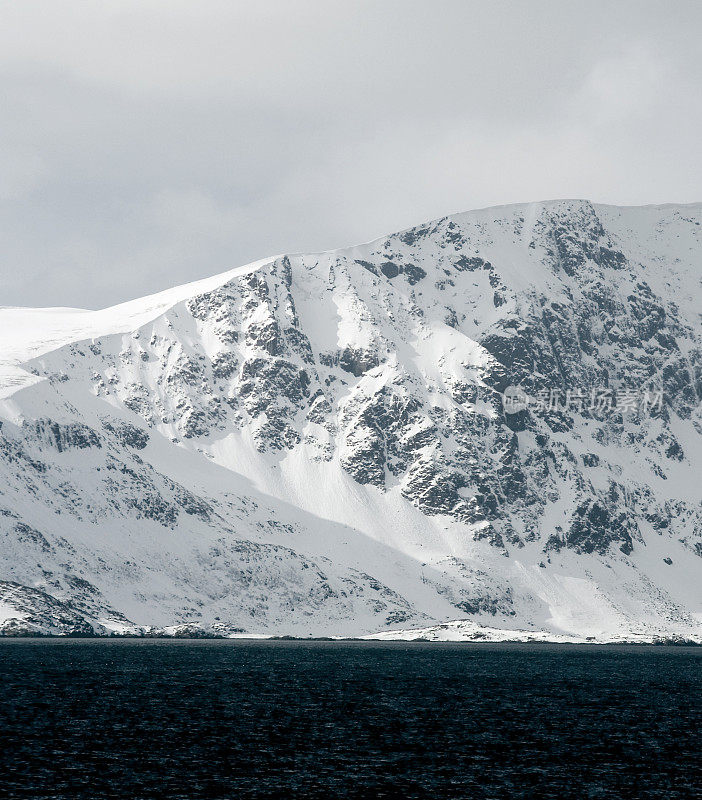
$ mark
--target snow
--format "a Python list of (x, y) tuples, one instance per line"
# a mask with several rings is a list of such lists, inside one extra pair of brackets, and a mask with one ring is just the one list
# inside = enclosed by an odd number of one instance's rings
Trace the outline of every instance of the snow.
[[(34, 458), (48, 464), (53, 493), (34, 475), (18, 476), (11, 463), (2, 465), (0, 505), (45, 536), (57, 554), (44, 555), (16, 541), (0, 558), (0, 578), (55, 591), (36, 571), (38, 557), (47, 573), (63, 574), (67, 557), (62, 540), (75, 550), (71, 569), (97, 587), (105, 603), (93, 612), (96, 623), (119, 634), (156, 627), (170, 634), (188, 623), (214, 630), (219, 618), (247, 629), (225, 635), (364, 635), (376, 638), (501, 641), (616, 641), (699, 635), (702, 622), (700, 558), (675, 537), (647, 528), (633, 558), (555, 552), (545, 556), (542, 539), (504, 553), (476, 536), (487, 523), (466, 524), (445, 515), (427, 515), (403, 496), (403, 483), (386, 469), (386, 488), (358, 484), (342, 466), (349, 445), (340, 442), (339, 427), (353, 427), (366, 400), (389, 386), (420, 395), (426, 406), (450, 411), (456, 404), (447, 386), (476, 383), (491, 357), (479, 341), (508, 309), (520, 308), (534, 293), (565, 299), (563, 284), (548, 265), (538, 226), (544, 209), (576, 214), (586, 207), (581, 200), (482, 209), (451, 217), (477, 255), (497, 266), (508, 299), (497, 308), (486, 270), (455, 273), (442, 289), (448, 257), (437, 232), (395, 255), (386, 237), (351, 249), (290, 256), (296, 315), (315, 355), (352, 347), (381, 353), (380, 365), (358, 378), (331, 366), (334, 430), (299, 415), (293, 420), (302, 440), (296, 447), (262, 450), (255, 425), (229, 416), (225, 427), (187, 438), (179, 428), (183, 406), (194, 405), (207, 390), (219, 401), (230, 390), (194, 385), (184, 390), (167, 383), (184, 359), (212, 358), (224, 347), (212, 319), (194, 319), (185, 303), (255, 272), (267, 275), (281, 257), (267, 258), (212, 277), (102, 310), (0, 308), (0, 417), (19, 442), (26, 422), (43, 419), (84, 423), (101, 432), (105, 417), (149, 431), (149, 443), (140, 453), (84, 449), (55, 453), (27, 443)], [(684, 320), (699, 322), (700, 283), (698, 226), (702, 206), (619, 208), (596, 205), (602, 224), (641, 264), (652, 290), (676, 298)], [(619, 441), (597, 442), (585, 423), (574, 434), (554, 434), (574, 455), (595, 452), (608, 468), (591, 472), (593, 490), (605, 491), (613, 475), (624, 475), (631, 485), (645, 485), (661, 503), (699, 505), (702, 449), (686, 445), (699, 439), (693, 421), (672, 415), (671, 430), (685, 446), (686, 459), (667, 465), (667, 481), (656, 474), (646, 452)], [(134, 513), (135, 497), (104, 495), (111, 456), (144, 481), (152, 480), (165, 498), (174, 482), (212, 504), (210, 521), (181, 513), (172, 528)], [(382, 256), (420, 263), (428, 278), (411, 288), (381, 281), (355, 262)], [(482, 612), (467, 620), (454, 601), (485, 584), (492, 594), (511, 587), (517, 614)], [(572, 476), (562, 479), (557, 498), (546, 501), (540, 526), (544, 538), (573, 513)], [(385, 622), (373, 609), (384, 596), (373, 580), (408, 603), (410, 619)], [(237, 558), (241, 543), (288, 548), (279, 560), (268, 552), (259, 568)], [(278, 314), (277, 298), (253, 308), (241, 332)], [(316, 569), (337, 597), (331, 604), (308, 605), (310, 596), (327, 590), (312, 578)], [(141, 389), (151, 419), (140, 415), (125, 399), (129, 385)], [(479, 399), (470, 408), (483, 418), (495, 418), (492, 405)], [(518, 435), (520, 451), (537, 449), (532, 432)], [(406, 437), (431, 429), (426, 417), (408, 427)], [(19, 613), (7, 602), (0, 603), (0, 624)], [(448, 305), (460, 318), (456, 328), (443, 322)], [(345, 597), (350, 581), (358, 581), (357, 595)], [(43, 376), (62, 373), (71, 379), (59, 382)], [(691, 517), (689, 535), (701, 533)], [(102, 348), (94, 359), (88, 345)]]
[(19, 611), (11, 604), (0, 600), (0, 625), (11, 619), (23, 619), (26, 615)]
[(266, 258), (211, 277), (163, 291), (156, 294), (97, 311), (68, 308), (36, 308), (0, 307), (0, 399), (5, 398), (22, 388), (32, 385), (38, 380), (21, 368), (19, 364), (70, 343), (117, 333), (126, 333), (137, 329), (160, 316), (167, 310), (185, 299), (212, 290), (232, 279), (252, 272), (274, 259)]

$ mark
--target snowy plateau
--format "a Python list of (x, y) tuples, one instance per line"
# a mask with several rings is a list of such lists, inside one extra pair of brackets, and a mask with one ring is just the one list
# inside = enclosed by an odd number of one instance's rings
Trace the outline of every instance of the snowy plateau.
[[(353, 248), (270, 258), (198, 282), (97, 312), (68, 308), (0, 308), (0, 632), (5, 634), (270, 635), (487, 640), (615, 641), (702, 640), (702, 204), (619, 208), (582, 201), (554, 201), (493, 208), (454, 215)], [(503, 397), (507, 386), (520, 387), (531, 400), (549, 392), (663, 392), (659, 407), (537, 406), (507, 414)]]

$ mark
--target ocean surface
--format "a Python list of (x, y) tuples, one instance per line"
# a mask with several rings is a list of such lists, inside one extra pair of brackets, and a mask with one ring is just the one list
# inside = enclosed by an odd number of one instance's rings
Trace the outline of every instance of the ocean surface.
[(702, 648), (482, 644), (257, 641), (87, 640), (0, 640), (0, 798), (120, 798), (374, 798), (578, 798), (656, 798), (693, 800), (702, 796)]

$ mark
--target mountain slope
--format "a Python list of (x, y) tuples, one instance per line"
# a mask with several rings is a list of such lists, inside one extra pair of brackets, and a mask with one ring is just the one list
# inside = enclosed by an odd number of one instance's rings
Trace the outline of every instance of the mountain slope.
[[(103, 311), (3, 309), (0, 313), (0, 478), (0, 608), (9, 629), (71, 630), (82, 625), (102, 631), (186, 625), (231, 632), (355, 635), (466, 619), (466, 625), (600, 639), (701, 635), (702, 479), (702, 279), (701, 206), (617, 208), (576, 201), (556, 201), (462, 213), (348, 250), (271, 258), (198, 283)], [(509, 406), (509, 387), (519, 387), (522, 406)]]

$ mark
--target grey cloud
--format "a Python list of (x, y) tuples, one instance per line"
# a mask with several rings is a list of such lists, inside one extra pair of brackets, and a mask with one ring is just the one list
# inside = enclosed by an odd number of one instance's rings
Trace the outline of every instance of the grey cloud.
[(695, 2), (451, 2), (246, 2), (63, 2), (26, 0), (0, 7), (0, 304), (102, 306), (206, 275), (276, 252), (317, 250), (350, 244), (450, 212), (492, 204), (577, 195), (614, 204), (698, 200), (702, 160), (697, 141), (702, 115), (702, 78), (696, 39), (702, 8)]

